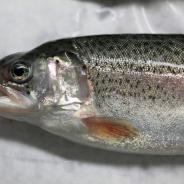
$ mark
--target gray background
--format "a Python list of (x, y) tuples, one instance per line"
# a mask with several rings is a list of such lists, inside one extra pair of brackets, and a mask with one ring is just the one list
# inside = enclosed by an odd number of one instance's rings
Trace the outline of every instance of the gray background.
[[(105, 151), (84, 146), (73, 143), (51, 134), (31, 125), (24, 123), (0, 119), (0, 184), (31, 184), (33, 183), (46, 184), (50, 183), (55, 184), (61, 183), (66, 184), (84, 184), (88, 183), (103, 184), (137, 183), (144, 184), (152, 183), (167, 184), (171, 183), (180, 184), (184, 184), (184, 157), (180, 156), (172, 156), (168, 157), (160, 156), (151, 156), (131, 155)], [(0, 0), (0, 57), (15, 52), (28, 50), (46, 41), (61, 38), (81, 35), (115, 33), (184, 33), (184, 2), (177, 0), (170, 1), (160, 0), (121, 0), (117, 1), (109, 0), (104, 1), (96, 0), (19, 0)]]

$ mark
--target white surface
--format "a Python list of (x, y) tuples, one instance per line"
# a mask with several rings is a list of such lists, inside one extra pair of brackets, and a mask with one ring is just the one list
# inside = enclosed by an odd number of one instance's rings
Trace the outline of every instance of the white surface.
[[(33, 184), (37, 183), (42, 184), (46, 184), (50, 183), (55, 184), (61, 183), (66, 184), (109, 184), (135, 183), (144, 184), (152, 183), (167, 184), (184, 184), (184, 157), (139, 156), (105, 151), (87, 147), (72, 143), (61, 138), (50, 134), (38, 128), (25, 123), (15, 122), (1, 119), (0, 124), (0, 184)], [(168, 1), (162, 0), (121, 0), (117, 1), (113, 0), (51, 0), (0, 0), (0, 57), (4, 56), (13, 52), (28, 50), (46, 41), (60, 38), (88, 34), (123, 33), (184, 33), (184, 2), (177, 0)]]

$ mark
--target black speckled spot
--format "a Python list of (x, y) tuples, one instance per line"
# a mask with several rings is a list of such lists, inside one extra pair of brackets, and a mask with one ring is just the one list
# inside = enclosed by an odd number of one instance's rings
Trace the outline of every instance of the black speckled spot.
[(150, 46), (150, 43), (148, 42), (143, 42), (144, 47), (146, 47)]
[(112, 79), (110, 77), (108, 81), (110, 84), (112, 81)]
[(130, 83), (130, 80), (126, 78), (125, 82), (128, 83)]
[(176, 74), (176, 72), (175, 68), (172, 68), (171, 72), (174, 74)]
[(171, 46), (174, 46), (176, 44), (174, 42), (170, 40), (169, 42), (168, 40), (168, 44)]
[(156, 52), (161, 55), (162, 53), (163, 55), (163, 50), (159, 47), (160, 48), (156, 48)]
[(158, 84), (156, 87), (157, 91), (160, 87)]
[[(120, 63), (118, 61), (117, 66), (117, 68), (122, 69), (122, 67)], [(122, 56), (118, 55), (116, 56), (119, 58)]]
[(135, 98), (137, 96), (136, 92), (134, 92), (133, 95)]
[(148, 90), (151, 90), (152, 89), (150, 85), (148, 85)]
[(136, 49), (132, 49), (132, 53), (137, 54), (138, 52), (138, 50)]
[(139, 42), (137, 44), (136, 42), (134, 46), (138, 48), (140, 48), (142, 44)]
[(175, 50), (174, 53), (176, 56), (179, 56), (180, 54), (181, 53), (177, 50)]
[(145, 54), (149, 53), (149, 48), (145, 48), (144, 51), (144, 53), (147, 53)]
[(159, 74), (162, 74), (163, 72), (162, 68), (161, 68), (158, 70)]
[(95, 66), (98, 66), (98, 63), (96, 61)]
[(123, 46), (124, 49), (127, 49), (128, 47), (128, 43), (125, 43)]
[(101, 90), (99, 88), (97, 91), (97, 94), (100, 94)]
[(108, 48), (108, 51), (112, 51), (114, 48), (115, 47), (111, 46)]
[(126, 96), (126, 93), (124, 92), (121, 93), (122, 96)]
[(131, 98), (133, 96), (132, 93), (132, 92), (130, 92), (128, 93)]
[(161, 46), (163, 44), (159, 41), (155, 41), (154, 44), (158, 46)]
[(97, 73), (96, 77), (98, 78), (100, 75), (100, 73)]
[(129, 65), (130, 69), (132, 69), (134, 65), (133, 63), (129, 63), (131, 64)]
[(135, 87), (138, 88), (138, 87), (140, 83), (139, 79), (136, 83)]
[(149, 95), (148, 98), (154, 101), (156, 98), (155, 96), (151, 95)]
[(156, 51), (153, 51), (152, 54), (154, 58), (158, 56), (156, 55), (158, 55)]
[(119, 81), (119, 85), (121, 86), (123, 82), (121, 78)]
[(152, 69), (153, 74), (154, 73), (156, 73), (156, 68), (154, 66)]

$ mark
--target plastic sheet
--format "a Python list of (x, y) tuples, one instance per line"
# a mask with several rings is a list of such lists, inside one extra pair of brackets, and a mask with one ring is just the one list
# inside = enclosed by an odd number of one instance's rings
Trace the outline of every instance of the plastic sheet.
[[(28, 124), (1, 119), (0, 124), (0, 183), (12, 184), (37, 183), (68, 183), (72, 184), (95, 183), (101, 184), (108, 183), (137, 183), (141, 184), (146, 183), (173, 183), (178, 184), (183, 183), (184, 161), (184, 157), (163, 157), (127, 155), (122, 153), (117, 153), (100, 150), (75, 144), (41, 130)], [(113, 0), (51, 0), (29, 0), (25, 1), (19, 0), (0, 0), (0, 55), (1, 57), (14, 52), (25, 51), (30, 49), (44, 42), (55, 39), (67, 37), (83, 35), (100, 34), (127, 33), (184, 33), (184, 2), (179, 0), (118, 0), (120, 1)]]

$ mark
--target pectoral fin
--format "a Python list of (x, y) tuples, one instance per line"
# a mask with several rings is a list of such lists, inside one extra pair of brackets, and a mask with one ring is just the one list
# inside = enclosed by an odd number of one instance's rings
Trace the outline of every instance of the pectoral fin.
[(99, 139), (108, 140), (127, 139), (132, 139), (138, 136), (138, 130), (131, 125), (131, 123), (125, 120), (115, 120), (111, 118), (101, 117), (90, 117), (82, 119), (82, 121), (86, 126), (88, 128), (89, 134), (90, 134), (94, 137)]

